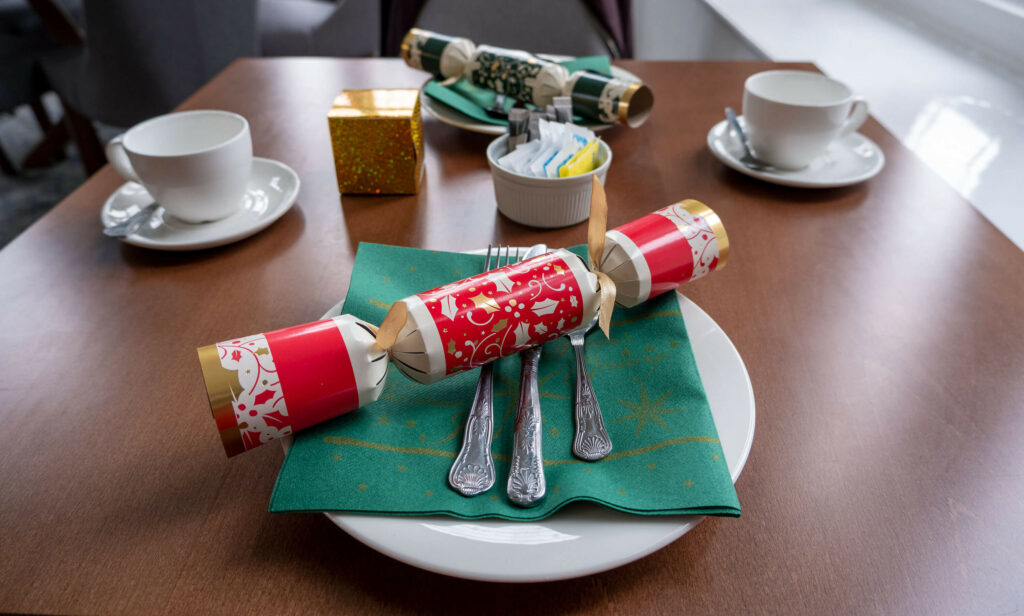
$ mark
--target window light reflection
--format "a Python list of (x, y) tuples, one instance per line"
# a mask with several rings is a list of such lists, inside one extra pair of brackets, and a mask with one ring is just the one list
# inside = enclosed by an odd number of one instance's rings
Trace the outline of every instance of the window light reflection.
[(906, 141), (907, 145), (933, 169), (963, 195), (969, 198), (979, 184), (980, 177), (996, 158), (1000, 150), (1000, 141), (997, 136), (989, 133), (969, 116), (980, 110), (991, 113), (991, 105), (984, 101), (979, 101), (970, 97), (958, 97), (949, 99), (940, 99), (931, 101), (914, 121)]

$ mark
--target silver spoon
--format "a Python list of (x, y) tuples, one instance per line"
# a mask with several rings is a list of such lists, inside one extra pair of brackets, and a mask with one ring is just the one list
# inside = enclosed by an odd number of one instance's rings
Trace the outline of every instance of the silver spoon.
[(759, 159), (754, 155), (750, 146), (748, 138), (739, 123), (735, 113), (731, 107), (726, 107), (725, 112), (730, 126), (737, 136), (743, 148), (744, 152), (743, 156), (739, 159), (741, 163), (750, 168), (757, 171), (774, 171), (775, 167)]
[(597, 323), (599, 314), (595, 312), (594, 316), (590, 323), (569, 333), (568, 337), (575, 354), (577, 378), (574, 414), (575, 418), (575, 435), (572, 448), (573, 454), (579, 458), (590, 461), (598, 460), (606, 456), (612, 449), (612, 444), (604, 424), (603, 417), (588, 374), (584, 357), (584, 348), (585, 336)]
[(134, 214), (125, 220), (113, 226), (103, 229), (104, 235), (111, 237), (128, 237), (137, 231), (143, 224), (149, 220), (159, 206), (155, 201)]

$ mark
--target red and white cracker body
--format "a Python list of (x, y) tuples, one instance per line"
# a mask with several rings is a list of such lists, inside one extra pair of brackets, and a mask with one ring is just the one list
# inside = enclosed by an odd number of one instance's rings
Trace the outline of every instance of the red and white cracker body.
[(631, 307), (663, 293), (676, 289), (679, 285), (701, 277), (724, 266), (728, 255), (728, 239), (719, 217), (704, 204), (693, 200), (685, 200), (660, 209), (653, 213), (608, 231), (599, 269), (616, 283), (616, 302), (626, 307)]
[(211, 408), (228, 456), (240, 453), (373, 402), (382, 392), (388, 367), (387, 353), (374, 347), (375, 337), (373, 328), (353, 316), (343, 315), (334, 318), (265, 333), (257, 334), (202, 347), (198, 351)]
[(429, 384), (461, 371), (468, 370), (558, 337), (588, 322), (593, 317), (598, 305), (597, 280), (578, 256), (563, 248), (537, 257), (475, 276), (403, 299), (407, 309), (407, 320), (391, 350), (392, 358), (399, 370), (420, 383)]

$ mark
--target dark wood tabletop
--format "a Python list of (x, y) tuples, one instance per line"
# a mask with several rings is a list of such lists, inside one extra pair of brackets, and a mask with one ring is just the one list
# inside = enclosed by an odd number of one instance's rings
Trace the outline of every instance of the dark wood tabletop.
[(0, 611), (80, 614), (237, 613), (419, 613), (424, 612), (686, 614), (1006, 614), (1024, 607), (1024, 254), (873, 119), (860, 130), (883, 148), (888, 162), (879, 176), (857, 187), (808, 191), (765, 184), (728, 169), (711, 156), (704, 140), (727, 104), (739, 108), (744, 78), (772, 63), (621, 62), (651, 85), (657, 100), (651, 119), (639, 129), (614, 128), (603, 134), (615, 154), (607, 179), (610, 228), (684, 198), (703, 200), (721, 216), (730, 237), (730, 265), (683, 290), (727, 332), (749, 369), (759, 413), (752, 453), (736, 488), (744, 511), (740, 519), (709, 518), (676, 542), (630, 565), (578, 580), (518, 586), (456, 580), (407, 566), (364, 546), (318, 514), (269, 514), (266, 507), (283, 453), (269, 446), (226, 460), (207, 405), (195, 347), (313, 320), (345, 295), (358, 242), (369, 241), (445, 250), (473, 249), (491, 243), (569, 245), (585, 242), (585, 224), (551, 232), (525, 228), (497, 214), (484, 150), (490, 139), (425, 118), (426, 179), (419, 196), (338, 197), (325, 113), (344, 88), (418, 87), (426, 77), (395, 60), (271, 59), (238, 61), (184, 103), (181, 108), (223, 108), (245, 115), (251, 123), (255, 155), (284, 161), (298, 172), (303, 184), (295, 207), (268, 230), (230, 246), (193, 253), (165, 253), (131, 247), (100, 235), (99, 208), (123, 181), (107, 166), (0, 253)]

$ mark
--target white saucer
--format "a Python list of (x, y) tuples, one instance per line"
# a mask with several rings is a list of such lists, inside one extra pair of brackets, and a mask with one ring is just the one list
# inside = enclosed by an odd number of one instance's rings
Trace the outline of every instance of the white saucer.
[[(282, 162), (254, 157), (250, 178), (247, 186), (242, 209), (225, 219), (206, 223), (187, 223), (172, 216), (159, 207), (150, 219), (134, 234), (122, 239), (125, 243), (146, 248), (173, 251), (196, 250), (220, 246), (246, 238), (264, 229), (280, 218), (293, 205), (301, 182), (296, 172)], [(101, 211), (101, 223), (108, 228), (117, 224), (153, 202), (152, 196), (139, 183), (129, 182), (123, 185), (108, 198)]]
[[(876, 175), (884, 166), (885, 156), (877, 144), (859, 133), (852, 133), (832, 143), (824, 154), (815, 159), (807, 168), (793, 171), (778, 170), (770, 171), (755, 171), (742, 164), (739, 160), (743, 152), (742, 145), (729, 129), (727, 120), (722, 120), (708, 132), (707, 143), (712, 153), (724, 164), (742, 173), (768, 182), (787, 186), (809, 188), (830, 188), (851, 185), (864, 181)], [(745, 127), (744, 119), (741, 115), (738, 120)]]
[[(705, 517), (696, 515), (639, 516), (616, 511), (591, 503), (576, 503), (539, 522), (525, 523), (497, 519), (463, 520), (445, 516), (408, 517), (349, 514), (326, 512), (327, 517), (353, 537), (379, 552), (416, 567), (455, 577), (496, 582), (536, 582), (575, 578), (611, 569), (634, 561), (663, 548), (695, 527)], [(733, 482), (740, 476), (751, 450), (755, 426), (755, 403), (751, 383), (743, 361), (727, 335), (701, 308), (680, 294), (678, 299), (694, 355)], [(323, 316), (325, 319), (342, 313), (341, 301)], [(292, 437), (288, 437), (281, 442), (287, 452)]]

